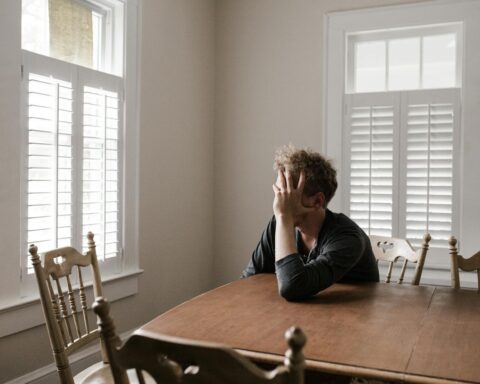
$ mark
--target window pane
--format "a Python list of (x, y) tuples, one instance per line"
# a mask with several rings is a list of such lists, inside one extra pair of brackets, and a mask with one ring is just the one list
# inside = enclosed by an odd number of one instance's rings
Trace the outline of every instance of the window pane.
[(357, 92), (385, 91), (385, 82), (386, 70), (385, 66), (386, 52), (386, 46), (385, 41), (378, 41), (374, 42), (356, 43), (355, 66), (355, 88)]
[(448, 34), (444, 35), (430, 36), (423, 38), (423, 88), (432, 88), (451, 87), (456, 85), (456, 68), (455, 64), (456, 60), (456, 40), (454, 34)]
[(22, 48), (31, 51), (46, 55), (49, 55), (49, 34), (48, 11), (48, 0), (22, 0)]
[(74, 0), (22, 0), (22, 49), (53, 57), (65, 61), (95, 69), (100, 69), (102, 60), (102, 35), (104, 19), (103, 15), (95, 11), (85, 2)]
[(389, 90), (419, 89), (420, 72), (420, 38), (408, 38), (406, 39), (394, 39), (389, 42)]
[(89, 67), (92, 67), (93, 59), (93, 40), (92, 17), (92, 10), (76, 1), (70, 0), (49, 0), (50, 42), (50, 52), (53, 57), (66, 61)]

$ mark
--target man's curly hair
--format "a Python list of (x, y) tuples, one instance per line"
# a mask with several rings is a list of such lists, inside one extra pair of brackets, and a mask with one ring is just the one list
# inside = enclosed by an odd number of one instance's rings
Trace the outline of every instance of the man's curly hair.
[(331, 200), (335, 193), (337, 188), (336, 171), (331, 162), (318, 153), (308, 148), (298, 149), (291, 144), (280, 147), (276, 150), (274, 160), (274, 171), (280, 170), (284, 172), (287, 170), (292, 173), (294, 184), (298, 183), (298, 179), (302, 170), (304, 171), (306, 180), (305, 181), (304, 193), (308, 196), (312, 196), (316, 193), (321, 192), (325, 195), (326, 205)]

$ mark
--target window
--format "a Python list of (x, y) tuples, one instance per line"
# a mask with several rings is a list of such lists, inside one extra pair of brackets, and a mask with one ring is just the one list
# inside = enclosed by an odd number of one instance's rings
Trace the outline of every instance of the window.
[(122, 223), (123, 191), (122, 187), (124, 135), (123, 117), (124, 113), (123, 78), (112, 74), (120, 65), (113, 54), (116, 41), (112, 40), (113, 33), (108, 31), (116, 12), (120, 12), (121, 2), (96, 2), (72, 0), (24, 0), (22, 39), (23, 49), (21, 114), (25, 131), (24, 139), (27, 154), (23, 162), (24, 175), (21, 242), (23, 278), (27, 293), (32, 282), (32, 270), (27, 252), (29, 244), (36, 243), (40, 251), (70, 245), (87, 250), (86, 235), (88, 231), (94, 232), (97, 251), (103, 272), (118, 272), (121, 268), (123, 249)]
[(456, 221), (454, 179), (458, 141), (455, 136), (459, 129), (460, 91), (460, 74), (455, 71), (461, 67), (461, 56), (457, 54), (456, 46), (461, 46), (461, 24), (441, 25), (347, 34), (346, 106), (345, 135), (348, 139), (344, 149), (344, 170), (349, 180), (347, 196), (350, 217), (369, 234), (407, 238), (414, 246), (420, 246), (425, 231), (432, 235), (431, 247), (448, 248), (448, 239), (454, 231)]
[(407, 238), (414, 246), (420, 246), (424, 233), (428, 231), (432, 235), (431, 247), (448, 248), (448, 239), (456, 229), (456, 207), (457, 163), (460, 101), (458, 89), (443, 89), (434, 91), (412, 91), (367, 93), (346, 95), (345, 135), (347, 139), (344, 148), (344, 171), (347, 175), (349, 189), (347, 193), (349, 215), (369, 234)]
[[(34, 274), (28, 274), (28, 224), (32, 231), (50, 230), (52, 234), (56, 231), (56, 239), (59, 243), (70, 235), (75, 246), (82, 248), (82, 210), (98, 208), (102, 210), (101, 206), (82, 207), (84, 131), (83, 122), (84, 104), (90, 103), (86, 96), (89, 87), (96, 90), (99, 115), (104, 107), (103, 99), (107, 98), (107, 115), (118, 113), (118, 138), (117, 142), (118, 170), (118, 257), (105, 257), (100, 266), (109, 297), (114, 300), (135, 294), (138, 290), (138, 217), (138, 101), (140, 78), (138, 51), (141, 3), (136, 0), (121, 1), (107, 0), (84, 1), (76, 0), (77, 4), (95, 5), (106, 11), (107, 19), (102, 46), (112, 46), (112, 50), (102, 49), (106, 64), (103, 70), (97, 70), (36, 53), (21, 45), (22, 18), (23, 2), (15, 0), (3, 1), (0, 15), (2, 55), (0, 55), (0, 97), (3, 101), (0, 147), (1, 151), (0, 171), (3, 183), (0, 193), (2, 240), (5, 249), (0, 282), (0, 337), (16, 333), (43, 323)], [(37, 197), (31, 196), (32, 215), (39, 215), (42, 209), (50, 209), (49, 227), (43, 227), (43, 219), (32, 217), (28, 220), (28, 178), (39, 182), (31, 185), (39, 191)], [(106, 198), (103, 212), (111, 215), (112, 202)], [(118, 94), (118, 111), (114, 111), (114, 104), (108, 97)], [(107, 135), (103, 144), (110, 151), (114, 144)], [(53, 198), (57, 200), (56, 208), (48, 207)], [(40, 209), (42, 192), (46, 202)], [(52, 114), (58, 123), (48, 122)], [(104, 139), (100, 131), (97, 143)], [(125, 28), (125, 34), (117, 32), (120, 28)], [(32, 117), (32, 124), (29, 128), (29, 113)], [(113, 155), (105, 151), (102, 155), (106, 157)], [(93, 292), (87, 287), (87, 298)], [(114, 31), (110, 40), (108, 29)], [(33, 169), (29, 173), (29, 159)], [(108, 14), (113, 25), (109, 27)], [(62, 156), (50, 156), (56, 152)], [(107, 225), (100, 220), (99, 226)], [(32, 146), (29, 153), (29, 139)], [(111, 240), (110, 234), (106, 242)]]
[(22, 49), (93, 69), (115, 74), (122, 75), (123, 65), (123, 3), (117, 0), (22, 0)]
[(459, 22), (446, 25), (425, 26), (412, 28), (392, 29), (380, 31), (370, 31), (358, 33), (352, 33), (347, 36), (347, 93), (353, 93), (426, 89), (461, 87), (462, 26)]
[(448, 284), (450, 263), (447, 240), (452, 235), (462, 239), (463, 253), (475, 253), (478, 247), (474, 227), (478, 228), (474, 220), (480, 213), (478, 202), (472, 191), (479, 188), (476, 165), (480, 157), (473, 147), (480, 139), (478, 128), (480, 112), (474, 103), (480, 95), (480, 81), (477, 68), (480, 55), (474, 44), (480, 32), (480, 4), (476, 2), (461, 2), (447, 1), (396, 6), (332, 13), (327, 16), (326, 66), (325, 123), (323, 142), (324, 153), (335, 162), (339, 175), (339, 189), (331, 204), (332, 209), (345, 212), (361, 225), (367, 233), (407, 238), (417, 246), (426, 230), (433, 236), (424, 274), (426, 281)]

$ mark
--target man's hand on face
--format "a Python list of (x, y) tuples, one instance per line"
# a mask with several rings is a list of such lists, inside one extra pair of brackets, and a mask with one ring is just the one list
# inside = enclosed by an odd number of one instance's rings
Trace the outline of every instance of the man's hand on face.
[(293, 225), (304, 214), (314, 211), (315, 207), (305, 207), (302, 202), (302, 198), (305, 182), (305, 175), (303, 171), (300, 174), (297, 186), (294, 186), (293, 177), (289, 171), (283, 172), (279, 169), (277, 180), (275, 184), (272, 185), (275, 197), (274, 196), (273, 207), (274, 213), (277, 220), (283, 220), (287, 221)]

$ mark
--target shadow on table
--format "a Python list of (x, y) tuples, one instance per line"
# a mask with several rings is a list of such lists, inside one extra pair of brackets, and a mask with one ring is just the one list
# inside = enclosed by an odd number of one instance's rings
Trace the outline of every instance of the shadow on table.
[[(305, 375), (305, 384), (394, 384), (393, 382), (389, 382), (371, 379), (366, 379), (347, 376), (339, 375), (316, 371), (306, 370)], [(272, 364), (255, 362), (256, 365), (265, 370), (272, 370), (277, 366)]]
[[(325, 305), (360, 301), (369, 301), (372, 295), (372, 291), (366, 289), (364, 290), (360, 288), (363, 286), (367, 287), (367, 283), (359, 283), (352, 286), (352, 284), (336, 284), (336, 290), (329, 290), (328, 288), (309, 298), (302, 300), (302, 303), (311, 304), (321, 304)], [(372, 283), (368, 283), (369, 286)]]

